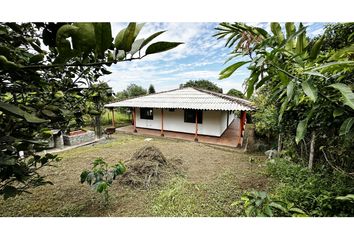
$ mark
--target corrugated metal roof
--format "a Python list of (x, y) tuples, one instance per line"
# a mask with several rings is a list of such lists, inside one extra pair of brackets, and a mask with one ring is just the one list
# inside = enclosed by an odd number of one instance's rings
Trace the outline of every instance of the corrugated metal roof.
[(167, 91), (129, 99), (104, 105), (106, 108), (123, 107), (135, 107), (158, 108), (167, 108), (186, 109), (209, 110), (216, 110), (235, 111), (233, 110), (251, 111), (255, 110), (255, 108), (250, 101), (222, 94), (200, 89), (190, 88), (182, 88), (184, 89), (179, 89)]

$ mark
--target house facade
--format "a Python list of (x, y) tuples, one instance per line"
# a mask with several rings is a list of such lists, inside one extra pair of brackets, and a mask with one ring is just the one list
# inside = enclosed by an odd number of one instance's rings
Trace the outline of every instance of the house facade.
[(198, 130), (198, 135), (204, 135), (220, 137), (231, 123), (234, 119), (234, 111), (206, 110), (180, 109), (171, 108), (167, 109), (151, 108), (136, 108), (136, 128), (145, 128), (159, 130), (161, 129), (162, 117), (164, 122), (164, 131), (171, 131), (195, 134), (195, 114), (198, 114), (197, 118)]
[[(140, 128), (152, 129), (161, 131), (161, 136), (164, 136), (165, 131), (188, 133), (195, 135), (195, 140), (198, 141), (198, 135), (203, 135), (216, 137), (220, 137), (232, 123), (235, 119), (235, 111), (240, 111), (240, 137), (239, 141), (242, 146), (242, 135), (246, 121), (246, 111), (252, 111), (256, 108), (247, 100), (205, 90), (193, 88), (185, 88), (157, 93), (129, 99), (105, 105), (106, 108), (114, 109), (120, 107), (127, 107), (132, 108), (134, 132), (138, 132)], [(114, 119), (112, 124), (114, 125)]]

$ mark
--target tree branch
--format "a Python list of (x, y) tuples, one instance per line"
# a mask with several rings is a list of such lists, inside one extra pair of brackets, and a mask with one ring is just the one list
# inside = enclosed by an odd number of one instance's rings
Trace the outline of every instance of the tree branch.
[(35, 65), (21, 66), (18, 68), (23, 69), (46, 69), (62, 67), (76, 67), (80, 66), (85, 67), (91, 67), (111, 64), (115, 64), (119, 62), (126, 62), (134, 60), (138, 60), (143, 58), (148, 55), (144, 55), (140, 57), (131, 58), (117, 61), (117, 60), (112, 61), (108, 61), (89, 63), (80, 63), (64, 64), (60, 64), (42, 65)]

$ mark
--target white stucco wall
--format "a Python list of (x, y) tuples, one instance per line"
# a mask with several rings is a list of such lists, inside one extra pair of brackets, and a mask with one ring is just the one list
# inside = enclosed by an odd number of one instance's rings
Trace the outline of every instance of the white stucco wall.
[[(219, 122), (221, 129), (221, 134), (223, 133), (232, 122), (234, 119), (234, 114), (231, 110), (230, 112), (228, 111), (221, 111), (221, 113), (220, 124)], [(227, 117), (229, 114), (229, 118), (227, 121)]]
[[(215, 136), (219, 136), (223, 133), (226, 128), (228, 111), (203, 111), (203, 120), (202, 124), (198, 124), (198, 134), (205, 135)], [(168, 110), (169, 109), (164, 109), (164, 130), (168, 131), (172, 131), (190, 133), (195, 133), (195, 123), (188, 123), (184, 122), (184, 109), (177, 109), (173, 112)], [(139, 128), (161, 129), (161, 109), (153, 109), (153, 120), (140, 119), (140, 110), (138, 107), (136, 110), (136, 126)], [(229, 125), (233, 119), (233, 112), (229, 117)]]

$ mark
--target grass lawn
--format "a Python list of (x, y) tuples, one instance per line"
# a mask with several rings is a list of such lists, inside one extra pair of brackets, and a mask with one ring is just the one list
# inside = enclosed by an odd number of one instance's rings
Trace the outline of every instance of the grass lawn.
[[(134, 188), (114, 182), (110, 190), (110, 202), (108, 207), (103, 207), (100, 195), (91, 190), (89, 186), (79, 183), (80, 173), (86, 168), (90, 168), (90, 164), (96, 157), (102, 157), (111, 164), (129, 159), (136, 150), (147, 144), (144, 137), (118, 133), (113, 135), (111, 140), (100, 143), (63, 152), (59, 154), (63, 159), (53, 167), (45, 168), (42, 173), (55, 185), (42, 186), (32, 190), (32, 194), (26, 194), (5, 200), (0, 199), (0, 216), (239, 216), (239, 210), (230, 206), (232, 202), (238, 200), (243, 191), (252, 189), (265, 190), (269, 188), (269, 180), (264, 174), (264, 155), (246, 154), (239, 150), (212, 146), (194, 142), (156, 138), (149, 142), (160, 149), (167, 159), (174, 158), (182, 159), (182, 170), (179, 174), (175, 174), (163, 179), (160, 185), (154, 186), (147, 190)], [(249, 163), (250, 157), (255, 158), (257, 163)]]

